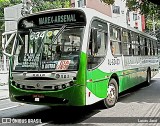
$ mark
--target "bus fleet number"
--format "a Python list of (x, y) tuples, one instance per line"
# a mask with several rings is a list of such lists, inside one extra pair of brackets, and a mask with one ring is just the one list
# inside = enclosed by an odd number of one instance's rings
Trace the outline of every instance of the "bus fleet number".
[(118, 59), (108, 59), (108, 65), (119, 65), (120, 64), (120, 60)]

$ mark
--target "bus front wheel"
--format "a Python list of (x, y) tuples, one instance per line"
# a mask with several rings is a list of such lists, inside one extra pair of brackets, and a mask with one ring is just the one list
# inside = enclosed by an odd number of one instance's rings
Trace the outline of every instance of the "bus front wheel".
[(116, 104), (118, 97), (118, 86), (117, 82), (113, 77), (109, 82), (107, 92), (107, 96), (104, 100), (104, 103), (105, 107), (109, 108), (114, 106)]

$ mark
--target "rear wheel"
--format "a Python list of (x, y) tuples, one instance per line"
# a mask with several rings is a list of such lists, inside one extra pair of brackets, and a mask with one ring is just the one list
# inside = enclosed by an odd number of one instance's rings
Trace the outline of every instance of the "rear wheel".
[(114, 106), (116, 104), (118, 97), (118, 85), (115, 79), (113, 78), (112, 78), (109, 83), (108, 86), (107, 92), (107, 96), (104, 100), (104, 103), (105, 107), (109, 108)]

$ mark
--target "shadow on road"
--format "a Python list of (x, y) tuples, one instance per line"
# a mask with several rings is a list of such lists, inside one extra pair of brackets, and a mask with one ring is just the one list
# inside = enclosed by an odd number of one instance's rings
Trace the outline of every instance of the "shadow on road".
[(65, 106), (57, 107), (49, 108), (51, 107), (45, 107), (40, 110), (41, 109), (38, 109), (34, 111), (30, 111), (24, 115), (22, 114), (23, 115), (14, 116), (14, 118), (21, 119), (41, 119), (42, 123), (49, 122), (49, 124), (74, 124), (81, 123), (87, 119), (91, 117), (101, 111), (95, 108), (96, 107), (100, 105), (96, 104), (92, 106), (82, 107), (63, 107)]
[(151, 103), (160, 103), (160, 85), (159, 81), (156, 80), (158, 79), (155, 79), (151, 80), (151, 85), (147, 86), (144, 86), (143, 83), (128, 90), (120, 94), (120, 96), (118, 102), (127, 103), (135, 102), (140, 103), (140, 102)]

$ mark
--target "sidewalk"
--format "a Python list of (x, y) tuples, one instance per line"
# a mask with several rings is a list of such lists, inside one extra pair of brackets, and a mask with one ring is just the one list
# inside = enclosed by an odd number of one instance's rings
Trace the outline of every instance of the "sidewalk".
[(8, 85), (6, 84), (1, 84), (0, 82), (0, 100), (6, 99), (10, 97), (9, 96)]
[(0, 100), (1, 100), (9, 98), (8, 84), (8, 71), (0, 71)]
[(160, 71), (159, 69), (159, 73), (154, 76), (153, 78), (158, 78), (156, 79), (160, 78)]

